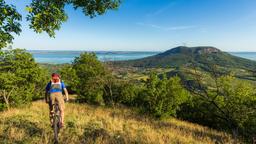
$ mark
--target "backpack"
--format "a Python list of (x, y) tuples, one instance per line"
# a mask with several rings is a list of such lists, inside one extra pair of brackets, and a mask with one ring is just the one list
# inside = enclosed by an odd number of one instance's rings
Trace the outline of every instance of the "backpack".
[[(62, 90), (62, 94), (64, 94), (64, 88), (62, 86), (63, 81), (61, 79), (58, 84), (57, 82), (56, 84), (57, 86), (57, 84), (60, 85), (59, 88), (58, 88), (55, 86), (54, 88), (56, 89), (61, 89)], [(50, 83), (50, 90), (53, 89), (53, 88), (52, 84), (53, 86), (51, 79), (49, 83)]]

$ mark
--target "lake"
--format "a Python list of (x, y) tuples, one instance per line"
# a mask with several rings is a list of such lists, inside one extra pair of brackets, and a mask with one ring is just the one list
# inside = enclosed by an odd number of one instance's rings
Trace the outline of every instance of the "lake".
[[(45, 63), (56, 64), (71, 63), (74, 59), (74, 58), (80, 55), (83, 51), (55, 51), (37, 50), (31, 50), (27, 52), (30, 52), (38, 63)], [(139, 52), (121, 51), (97, 51), (95, 52), (99, 60), (104, 61), (112, 61), (129, 60), (142, 58), (154, 55), (159, 53), (161, 52)], [(249, 59), (254, 60), (256, 61), (256, 52), (230, 52), (230, 54), (241, 57)]]

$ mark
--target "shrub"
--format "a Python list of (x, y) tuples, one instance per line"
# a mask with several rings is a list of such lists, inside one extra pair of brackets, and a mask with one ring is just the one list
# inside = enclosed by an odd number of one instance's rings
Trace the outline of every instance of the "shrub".
[(0, 59), (0, 98), (1, 108), (8, 108), (25, 104), (30, 103), (34, 99), (36, 99), (41, 96), (44, 90), (44, 85), (46, 81), (45, 71), (38, 66), (34, 60), (31, 54), (26, 52), (25, 50), (19, 49), (14, 49), (12, 50), (2, 51)]
[(120, 87), (120, 91), (118, 99), (118, 103), (119, 102), (126, 105), (131, 106), (139, 106), (142, 101), (139, 98), (139, 94), (141, 93), (142, 89), (142, 87), (138, 84), (131, 83), (127, 82), (128, 83), (123, 83)]
[(80, 102), (86, 102), (96, 104), (104, 104), (103, 93), (104, 95), (104, 85), (105, 81), (106, 71), (104, 64), (99, 61), (94, 53), (88, 53), (84, 52), (86, 53), (81, 53), (79, 57), (76, 57), (71, 65), (67, 65), (61, 68), (60, 73), (65, 81), (65, 82), (69, 89), (73, 91), (78, 94), (78, 97), (77, 97)]
[(210, 86), (206, 85), (204, 82), (197, 80), (201, 90), (196, 87), (190, 89), (194, 96), (191, 103), (184, 105), (179, 113), (179, 117), (187, 120), (208, 126), (219, 129), (223, 129), (228, 130), (232, 133), (235, 139), (240, 138), (238, 137), (243, 136), (247, 138), (247, 140), (255, 134), (256, 128), (256, 111), (255, 106), (256, 100), (255, 85), (249, 82), (244, 80), (240, 80), (232, 76), (228, 75), (220, 76), (214, 78), (214, 85)]
[(78, 82), (78, 77), (77, 77), (75, 69), (73, 69), (72, 65), (71, 65), (67, 64), (69, 65), (65, 65), (62, 67), (61, 68), (59, 72), (61, 76), (61, 79), (65, 82), (65, 86), (67, 87), (69, 93), (76, 93), (76, 89)]
[(182, 103), (186, 102), (188, 98), (188, 93), (182, 86), (179, 77), (172, 77), (169, 79), (165, 78), (167, 77), (165, 76), (161, 79), (155, 74), (151, 74), (150, 77), (145, 84), (146, 88), (144, 89), (140, 95), (144, 100), (144, 110), (156, 117), (162, 118), (167, 117), (172, 115), (174, 116)]

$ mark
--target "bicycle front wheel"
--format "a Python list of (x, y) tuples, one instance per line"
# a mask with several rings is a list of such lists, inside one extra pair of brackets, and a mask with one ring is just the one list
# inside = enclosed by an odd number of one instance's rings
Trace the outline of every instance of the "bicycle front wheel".
[(58, 142), (58, 138), (59, 128), (59, 118), (60, 117), (56, 116), (54, 118), (54, 136), (55, 144), (59, 143)]

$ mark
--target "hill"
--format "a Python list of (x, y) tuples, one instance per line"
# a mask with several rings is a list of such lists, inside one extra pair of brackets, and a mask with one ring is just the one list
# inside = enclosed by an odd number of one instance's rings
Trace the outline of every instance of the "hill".
[[(159, 121), (148, 118), (148, 117), (136, 114), (133, 110), (122, 107), (110, 108), (93, 106), (85, 104), (67, 103), (66, 108), (66, 124), (60, 133), (60, 143), (64, 144), (79, 143), (91, 143), (102, 144), (111, 143), (115, 144), (130, 143), (188, 143), (204, 144), (205, 143), (233, 143), (230, 135), (220, 132), (198, 125), (178, 120), (173, 118), (163, 121)], [(16, 109), (0, 113), (0, 143), (24, 143), (43, 144), (52, 143), (53, 139), (53, 132), (49, 125), (48, 114), (48, 106), (41, 101), (31, 103), (33, 104), (29, 107)]]
[(234, 56), (226, 52), (224, 52), (214, 47), (205, 46), (199, 47), (190, 47), (180, 46), (175, 48), (174, 48), (159, 54), (152, 56), (140, 59), (134, 60), (130, 60), (124, 61), (114, 62), (114, 64), (122, 66), (146, 67), (148, 68), (157, 67), (179, 67), (193, 63), (199, 66), (204, 67), (205, 65), (210, 63), (218, 65), (222, 67), (231, 68), (235, 68), (250, 69), (252, 70), (256, 68), (256, 62), (251, 60), (246, 59)]

